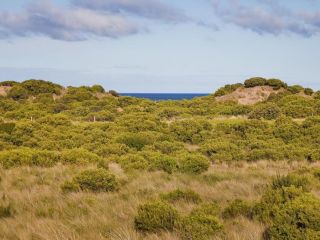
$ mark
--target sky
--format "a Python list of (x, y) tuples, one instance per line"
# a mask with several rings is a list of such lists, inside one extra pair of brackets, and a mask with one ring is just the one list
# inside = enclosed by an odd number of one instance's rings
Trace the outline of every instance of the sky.
[(270, 78), (279, 78), (290, 84), (298, 84), (320, 90), (320, 0), (314, 0), (93, 0), (1, 0), (0, 8), (0, 81), (7, 80), (45, 79), (67, 86), (75, 86), (100, 84), (109, 90), (114, 89), (119, 92), (209, 93), (226, 84), (240, 82), (250, 77), (259, 76)]

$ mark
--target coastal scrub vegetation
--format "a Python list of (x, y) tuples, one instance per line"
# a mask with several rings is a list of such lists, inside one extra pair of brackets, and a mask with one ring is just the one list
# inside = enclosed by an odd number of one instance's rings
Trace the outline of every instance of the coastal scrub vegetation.
[[(320, 239), (320, 92), (297, 85), (289, 86), (281, 80), (256, 77), (239, 84), (227, 85), (210, 95), (189, 100), (159, 101), (122, 96), (113, 90), (106, 90), (101, 86), (64, 87), (44, 80), (28, 80), (23, 82), (7, 81), (0, 83), (3, 93), (0, 98), (0, 239), (150, 239), (159, 240), (180, 239), (184, 240), (231, 239)], [(260, 88), (267, 89), (268, 95), (251, 104), (242, 104), (224, 97), (236, 93), (243, 94)]]

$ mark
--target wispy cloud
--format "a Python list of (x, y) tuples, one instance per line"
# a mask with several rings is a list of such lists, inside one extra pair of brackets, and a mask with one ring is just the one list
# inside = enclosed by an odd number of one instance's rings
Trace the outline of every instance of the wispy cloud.
[(304, 11), (304, 12), (291, 9), (279, 1), (269, 0), (253, 0), (248, 5), (248, 1), (240, 0), (211, 0), (216, 14), (222, 21), (236, 25), (242, 28), (251, 30), (259, 34), (263, 34), (268, 33), (276, 35), (291, 33), (297, 34), (305, 37), (309, 37), (319, 33), (320, 29), (320, 11)]
[(120, 14), (121, 13), (125, 13), (134, 15), (140, 17), (155, 19), (162, 21), (169, 22), (185, 22), (191, 19), (180, 10), (159, 0), (73, 0), (72, 3), (76, 6), (83, 7), (98, 11), (111, 12)]

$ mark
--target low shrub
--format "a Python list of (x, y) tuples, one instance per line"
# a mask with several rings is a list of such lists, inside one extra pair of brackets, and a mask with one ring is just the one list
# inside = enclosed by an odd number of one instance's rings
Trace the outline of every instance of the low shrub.
[(124, 144), (129, 147), (132, 148), (137, 149), (135, 150), (141, 151), (144, 146), (148, 145), (153, 143), (152, 137), (147, 134), (141, 133), (128, 133), (123, 135), (118, 138), (118, 143)]
[(203, 120), (183, 120), (181, 121), (177, 121), (171, 124), (170, 127), (170, 132), (172, 132), (175, 138), (180, 141), (184, 142), (195, 143), (199, 143), (204, 140), (211, 130), (212, 130), (212, 126), (210, 122)]
[(14, 129), (16, 125), (15, 123), (0, 123), (0, 133), (6, 133), (11, 134)]
[(66, 193), (73, 192), (77, 192), (81, 190), (80, 187), (80, 186), (77, 182), (73, 181), (68, 181), (64, 182), (61, 186), (61, 190)]
[(65, 150), (61, 152), (61, 162), (64, 164), (81, 164), (96, 163), (100, 161), (101, 159), (99, 156), (85, 149), (81, 148), (76, 148), (78, 149), (71, 149)]
[(286, 83), (281, 80), (277, 79), (268, 79), (265, 84), (265, 85), (273, 87), (274, 90), (279, 90), (281, 88), (286, 88), (288, 87)]
[(297, 198), (305, 194), (302, 188), (298, 188), (293, 186), (289, 187), (283, 187), (275, 189), (269, 188), (266, 191), (263, 195), (260, 201), (253, 206), (252, 210), (252, 214), (253, 218), (265, 223), (269, 223), (269, 224), (273, 222), (275, 217), (275, 213), (279, 212), (284, 206), (288, 202), (292, 201)]
[(302, 86), (298, 85), (292, 85), (294, 86), (289, 86), (288, 89), (288, 91), (292, 93), (292, 94), (296, 94), (301, 92), (305, 90), (304, 89)]
[(179, 163), (179, 171), (184, 173), (195, 174), (200, 174), (208, 170), (210, 163), (208, 159), (202, 155), (200, 154), (187, 154), (179, 156), (178, 165)]
[(150, 168), (150, 164), (148, 160), (147, 160), (142, 156), (138, 154), (128, 154), (119, 158), (118, 162), (124, 170), (131, 170), (135, 169), (136, 170), (146, 170)]
[(192, 214), (188, 216), (181, 219), (178, 224), (179, 233), (182, 239), (189, 240), (189, 239), (196, 240), (206, 240), (218, 233), (223, 229), (223, 228), (216, 216), (197, 214)]
[(173, 203), (178, 201), (182, 201), (194, 203), (200, 203), (202, 200), (199, 194), (197, 193), (192, 190), (185, 190), (177, 189), (173, 191), (166, 194), (162, 194), (160, 198), (164, 200)]
[(290, 174), (286, 176), (278, 176), (273, 179), (271, 186), (273, 189), (277, 189), (285, 187), (291, 187), (293, 186), (297, 188), (301, 188), (305, 191), (308, 191), (309, 189), (310, 182), (308, 178), (304, 176), (301, 176), (293, 174)]
[(275, 119), (279, 117), (281, 113), (281, 109), (275, 104), (271, 103), (268, 103), (264, 104), (260, 104), (255, 106), (253, 110), (249, 113), (249, 119), (262, 119), (271, 120)]
[(168, 156), (164, 155), (156, 158), (152, 163), (152, 168), (154, 169), (163, 171), (168, 173), (171, 174), (178, 169), (178, 164), (175, 158)]
[(266, 83), (266, 79), (264, 78), (259, 77), (256, 77), (248, 79), (244, 82), (244, 86), (247, 88), (250, 88), (258, 86), (264, 86)]
[(118, 186), (118, 183), (114, 175), (112, 174), (108, 171), (102, 168), (98, 168), (100, 169), (92, 169), (86, 170), (75, 176), (71, 182), (67, 182), (61, 187), (65, 190), (74, 190), (78, 189), (78, 185), (81, 190), (86, 190), (94, 192), (104, 192), (113, 191), (117, 190)]
[(12, 87), (8, 93), (8, 97), (13, 99), (14, 100), (20, 100), (27, 99), (29, 96), (29, 94), (27, 90), (21, 86), (20, 85), (16, 85)]
[(135, 228), (140, 231), (144, 231), (155, 232), (163, 230), (169, 231), (173, 230), (175, 224), (179, 217), (178, 213), (172, 206), (167, 203), (159, 201), (152, 201), (139, 206), (137, 215), (134, 220)]
[(177, 228), (180, 235), (182, 239), (189, 240), (189, 239), (196, 240), (205, 240), (209, 239), (222, 232), (223, 226), (219, 221), (217, 217), (218, 212), (216, 204), (206, 204), (199, 208), (194, 210), (187, 216), (180, 219), (177, 223)]
[(238, 199), (237, 199), (233, 201), (224, 209), (224, 210), (222, 214), (223, 217), (226, 218), (232, 218), (240, 216), (244, 216), (249, 217), (251, 216), (251, 206), (246, 202), (242, 200)]
[(312, 96), (314, 92), (313, 89), (309, 88), (305, 88), (304, 91), (305, 94), (309, 96)]
[(0, 154), (0, 162), (4, 168), (8, 168), (20, 166), (32, 166), (47, 167), (51, 167), (55, 165), (60, 159), (59, 154), (55, 153), (57, 152), (42, 150), (35, 150), (27, 148), (21, 148), (19, 149), (15, 149), (3, 151)]
[(214, 94), (215, 97), (223, 96), (229, 94), (233, 92), (239, 88), (243, 86), (243, 84), (239, 83), (235, 84), (231, 84), (225, 85), (225, 86), (218, 89)]
[(273, 223), (270, 228), (266, 232), (266, 239), (275, 239), (279, 240), (294, 239), (320, 239), (320, 200), (317, 198), (309, 194), (308, 193), (287, 203), (278, 211), (274, 213), (275, 217)]

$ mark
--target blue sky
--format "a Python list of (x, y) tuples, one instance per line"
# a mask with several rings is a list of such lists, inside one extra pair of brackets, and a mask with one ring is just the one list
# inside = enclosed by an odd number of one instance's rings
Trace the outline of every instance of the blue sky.
[(21, 81), (30, 78), (45, 79), (65, 85), (86, 85), (101, 84), (107, 89), (114, 89), (120, 92), (213, 92), (216, 88), (228, 83), (241, 82), (250, 76), (259, 76), (280, 78), (291, 84), (297, 84), (320, 89), (320, 1), (314, 0), (159, 0), (45, 0), (38, 1), (17, 0), (5, 0), (0, 2), (0, 80), (12, 79)]

